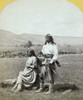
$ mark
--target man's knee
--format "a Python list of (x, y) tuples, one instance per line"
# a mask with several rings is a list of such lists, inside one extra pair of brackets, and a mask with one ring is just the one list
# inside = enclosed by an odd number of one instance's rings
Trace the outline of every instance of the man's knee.
[(50, 79), (49, 82), (50, 84), (54, 84), (54, 79)]
[(46, 70), (45, 66), (42, 66), (41, 69), (39, 76), (41, 77), (45, 76)]

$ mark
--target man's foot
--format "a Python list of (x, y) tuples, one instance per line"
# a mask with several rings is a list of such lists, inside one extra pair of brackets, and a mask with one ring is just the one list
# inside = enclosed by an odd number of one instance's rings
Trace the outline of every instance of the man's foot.
[(38, 93), (43, 92), (43, 88), (39, 88), (39, 90), (35, 91)]
[(44, 94), (50, 95), (49, 94), (53, 93), (53, 91), (49, 91)]
[(46, 94), (50, 94), (54, 92), (53, 86), (55, 85), (51, 84), (50, 83), (48, 92), (46, 92)]
[(61, 68), (61, 64), (57, 64), (59, 68), (60, 66)]
[(34, 87), (31, 89), (35, 90), (39, 89), (39, 87)]

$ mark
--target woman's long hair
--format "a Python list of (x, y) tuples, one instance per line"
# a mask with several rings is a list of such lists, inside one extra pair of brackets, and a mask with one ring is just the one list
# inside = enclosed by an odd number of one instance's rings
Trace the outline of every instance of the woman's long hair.
[(31, 53), (31, 56), (35, 56), (37, 59), (37, 64), (40, 65), (41, 65), (41, 61), (40, 60), (35, 53), (33, 49), (28, 50), (26, 51)]

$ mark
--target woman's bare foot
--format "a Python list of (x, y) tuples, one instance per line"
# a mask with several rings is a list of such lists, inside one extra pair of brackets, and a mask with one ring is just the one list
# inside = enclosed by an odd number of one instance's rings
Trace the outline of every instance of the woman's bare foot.
[(11, 89), (12, 92), (17, 88), (18, 84), (14, 84), (16, 85)]
[(19, 92), (23, 89), (22, 88), (21, 84), (18, 84), (17, 87), (17, 89), (12, 92)]

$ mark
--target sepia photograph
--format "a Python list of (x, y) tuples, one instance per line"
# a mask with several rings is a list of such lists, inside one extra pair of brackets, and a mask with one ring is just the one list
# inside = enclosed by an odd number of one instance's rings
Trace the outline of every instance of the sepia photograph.
[(83, 0), (0, 0), (0, 100), (83, 100)]

